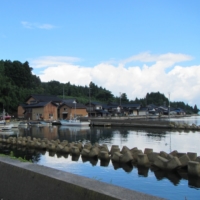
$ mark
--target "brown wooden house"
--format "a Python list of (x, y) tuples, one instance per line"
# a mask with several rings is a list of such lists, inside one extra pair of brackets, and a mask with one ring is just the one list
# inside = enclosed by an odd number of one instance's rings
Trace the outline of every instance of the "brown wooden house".
[(55, 96), (51, 95), (31, 95), (26, 99), (26, 103), (18, 105), (18, 118), (21, 118), (33, 120), (57, 120), (58, 118), (58, 107), (61, 103), (63, 101), (59, 98)]
[(63, 100), (55, 96), (51, 95), (30, 95), (26, 100), (24, 104), (20, 104), (18, 107), (18, 118), (28, 119), (33, 120), (52, 120), (65, 119), (69, 119), (75, 117), (85, 117), (87, 114), (86, 107), (82, 104), (78, 103), (74, 103), (77, 101), (74, 99)]
[(76, 101), (62, 101), (64, 102), (60, 105), (58, 111), (59, 109), (59, 118), (62, 119), (71, 119), (75, 117), (84, 117), (88, 114), (86, 110), (86, 106), (80, 103), (76, 103)]

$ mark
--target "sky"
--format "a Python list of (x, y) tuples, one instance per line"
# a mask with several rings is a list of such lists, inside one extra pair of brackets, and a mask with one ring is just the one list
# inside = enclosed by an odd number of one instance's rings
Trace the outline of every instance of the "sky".
[(29, 61), (29, 66), (33, 68), (33, 74), (39, 76), (42, 82), (46, 82), (54, 80), (64, 83), (70, 82), (72, 84), (83, 86), (88, 86), (91, 81), (97, 85), (111, 91), (114, 96), (118, 96), (122, 93), (126, 93), (128, 99), (133, 100), (136, 98), (144, 98), (147, 92), (160, 92), (170, 99), (170, 101), (182, 101), (192, 106), (196, 105), (200, 108), (200, 0), (139, 0), (59, 0), (55, 1), (51, 0), (0, 0), (0, 60), (17, 60), (23, 63)]

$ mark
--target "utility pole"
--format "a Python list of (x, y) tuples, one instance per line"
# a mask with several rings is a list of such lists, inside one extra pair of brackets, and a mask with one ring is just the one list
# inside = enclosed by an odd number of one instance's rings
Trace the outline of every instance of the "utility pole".
[(121, 115), (121, 92), (119, 93), (120, 97), (120, 117)]
[(64, 99), (64, 84), (63, 86), (63, 101)]
[(89, 85), (89, 117), (91, 117), (91, 102), (90, 89), (90, 83)]
[(168, 110), (169, 108), (168, 112), (168, 116), (170, 119), (170, 92), (169, 94), (169, 106)]

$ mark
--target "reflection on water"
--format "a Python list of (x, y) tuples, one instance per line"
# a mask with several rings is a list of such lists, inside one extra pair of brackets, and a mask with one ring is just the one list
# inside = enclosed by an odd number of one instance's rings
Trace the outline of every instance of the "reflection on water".
[[(131, 189), (155, 195), (169, 199), (200, 199), (200, 179), (191, 177), (188, 176), (186, 171), (168, 172), (157, 169), (128, 164), (121, 164), (110, 161), (112, 160), (104, 161), (93, 159), (85, 158), (80, 155), (76, 156), (68, 154), (60, 154), (55, 152), (20, 148), (8, 145), (2, 147), (1, 144), (0, 151), (8, 154), (12, 151), (16, 157), (23, 157), (36, 163), (80, 175), (99, 180)], [(84, 144), (88, 142), (103, 144), (107, 144), (110, 150), (112, 145), (119, 145), (120, 149), (124, 146), (130, 148), (137, 147), (142, 150), (146, 148), (152, 148), (156, 152), (164, 151), (168, 153), (174, 150), (181, 152), (196, 152), (200, 156), (199, 139), (199, 131), (169, 130), (150, 129), (116, 128), (92, 127), (72, 127), (60, 126), (34, 127), (27, 128), (20, 128), (17, 134), (20, 136), (29, 136), (33, 138), (47, 138), (50, 140), (60, 139), (61, 141), (66, 140), (70, 142), (76, 141), (80, 141)], [(199, 122), (198, 119), (196, 124), (200, 124)]]

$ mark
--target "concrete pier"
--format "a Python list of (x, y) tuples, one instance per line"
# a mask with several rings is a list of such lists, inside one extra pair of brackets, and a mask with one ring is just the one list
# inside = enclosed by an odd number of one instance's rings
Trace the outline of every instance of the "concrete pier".
[(0, 179), (1, 183), (0, 192), (0, 198), (3, 200), (8, 200), (6, 199), (15, 200), (17, 199), (22, 200), (58, 200), (56, 199), (63, 200), (67, 199), (74, 200), (159, 200), (164, 199), (157, 197), (153, 196), (130, 190), (120, 187), (108, 184), (95, 180), (87, 178), (50, 168), (30, 163), (23, 163), (17, 160), (12, 159), (5, 157), (0, 157)]

